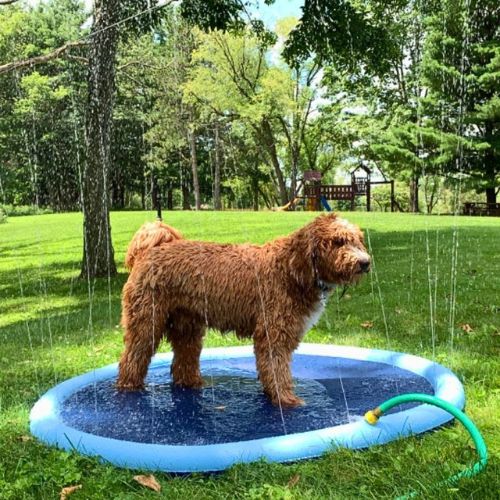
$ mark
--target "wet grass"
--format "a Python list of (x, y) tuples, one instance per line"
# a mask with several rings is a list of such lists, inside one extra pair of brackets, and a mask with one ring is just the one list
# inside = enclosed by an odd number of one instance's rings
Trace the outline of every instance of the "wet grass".
[[(461, 481), (456, 487), (435, 488), (437, 483), (475, 460), (472, 444), (462, 427), (453, 425), (425, 435), (360, 452), (336, 451), (316, 460), (286, 465), (261, 463), (236, 466), (223, 474), (178, 476), (157, 473), (165, 498), (387, 498), (416, 489), (423, 492), (422, 498), (498, 498), (500, 470), (500, 224), (498, 218), (430, 217), (396, 214), (346, 213), (347, 218), (361, 225), (369, 237), (376, 270), (362, 285), (349, 290), (343, 299), (334, 294), (321, 321), (306, 337), (308, 341), (393, 349), (432, 358), (451, 368), (465, 384), (468, 414), (479, 426), (489, 446), (492, 457), (487, 471), (476, 478)], [(14, 217), (0, 227), (0, 498), (57, 498), (62, 487), (79, 483), (84, 487), (71, 498), (143, 498), (159, 496), (139, 486), (132, 478), (136, 471), (120, 470), (91, 459), (49, 448), (29, 438), (28, 413), (35, 400), (56, 382), (117, 360), (122, 347), (122, 333), (119, 327), (120, 292), (127, 275), (121, 265), (118, 276), (89, 283), (77, 279), (81, 254), (82, 219), (79, 214)], [(174, 213), (168, 213), (165, 220), (182, 230), (186, 237), (206, 240), (259, 243), (294, 230), (315, 215), (310, 213)], [(155, 218), (151, 213), (128, 212), (112, 214), (113, 238), (117, 261), (122, 262), (128, 240), (143, 221)], [(238, 344), (236, 338), (210, 333), (205, 344), (213, 346)]]

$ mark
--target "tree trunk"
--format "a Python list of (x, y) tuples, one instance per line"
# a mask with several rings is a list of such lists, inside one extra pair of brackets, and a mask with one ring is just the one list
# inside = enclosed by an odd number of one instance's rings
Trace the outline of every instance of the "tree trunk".
[[(291, 181), (290, 200), (294, 200), (296, 196), (297, 186), (298, 164), (299, 164), (300, 148), (298, 144), (294, 141), (291, 153)], [(293, 210), (295, 209), (293, 204), (291, 208)]]
[(285, 182), (277, 154), (275, 141), (269, 121), (265, 119), (262, 121), (260, 133), (271, 160), (278, 184), (281, 205), (285, 205), (289, 201)]
[(427, 210), (427, 214), (432, 214), (434, 208), (439, 200), (440, 184), (440, 180), (438, 176), (425, 176), (424, 181), (424, 196)]
[(159, 189), (157, 179), (153, 172), (152, 171), (150, 175), (151, 189), (151, 195), (152, 209), (154, 210), (158, 210), (159, 203)]
[(110, 138), (111, 134), (116, 54), (118, 38), (117, 27), (108, 28), (119, 20), (120, 4), (119, 0), (97, 0), (94, 9), (94, 20), (91, 33), (88, 70), (88, 96), (86, 114), (86, 163), (84, 167), (82, 196), (84, 221), (84, 244), (81, 276), (88, 278), (112, 275), (116, 274), (109, 213), (109, 178), (111, 157), (110, 152)]
[(114, 172), (111, 176), (111, 207), (115, 208), (124, 209), (124, 181), (122, 173), (119, 170)]
[(182, 202), (182, 210), (190, 210), (191, 208), (189, 199), (190, 195), (189, 191), (188, 184), (187, 168), (185, 166), (184, 157), (179, 147), (178, 153), (179, 163), (180, 179), (180, 183)]
[(496, 166), (495, 155), (493, 147), (493, 142), (495, 139), (493, 135), (493, 125), (489, 122), (487, 122), (485, 128), (486, 131), (485, 136), (485, 140), (491, 145), (485, 152), (485, 172), (486, 178), (490, 186), (487, 187), (485, 191), (486, 195), (486, 203), (496, 203), (496, 197), (497, 199), (495, 183), (496, 175)]
[(485, 189), (486, 193), (486, 202), (490, 204), (492, 204), (496, 203), (497, 196), (495, 187), (489, 187)]
[[(190, 194), (188, 184), (188, 179), (186, 175), (187, 174), (184, 174), (181, 181), (182, 203), (182, 209), (185, 210), (191, 210), (190, 201)], [(183, 168), (185, 167), (180, 167)]]
[(258, 212), (259, 208), (259, 188), (258, 179), (256, 175), (252, 180), (252, 194), (253, 210)]
[(258, 189), (258, 194), (260, 194), (267, 208), (270, 210), (272, 209), (272, 204), (268, 197), (261, 188), (257, 185)]
[(170, 185), (167, 189), (167, 204), (166, 206), (167, 210), (173, 210), (173, 190), (171, 186)]
[(193, 185), (195, 201), (195, 206), (196, 210), (200, 210), (201, 208), (200, 191), (198, 175), (197, 150), (196, 152), (196, 138), (194, 130), (189, 130), (188, 132), (190, 148), (191, 164), (193, 180)]
[(419, 212), (419, 177), (415, 174), (410, 181), (410, 212), (417, 213)]
[(220, 152), (219, 129), (219, 124), (216, 120), (215, 125), (215, 154), (214, 177), (214, 191), (213, 195), (214, 207), (215, 210), (222, 210), (220, 191), (220, 182), (221, 184), (220, 175), (221, 166), (220, 163)]

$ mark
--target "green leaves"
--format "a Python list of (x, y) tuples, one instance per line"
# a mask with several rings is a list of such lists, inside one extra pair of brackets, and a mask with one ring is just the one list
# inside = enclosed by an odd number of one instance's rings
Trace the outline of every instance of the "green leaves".
[(242, 22), (240, 15), (244, 8), (244, 4), (233, 0), (189, 0), (181, 2), (181, 15), (191, 24), (199, 27), (205, 31), (230, 28), (241, 28)]
[(62, 85), (58, 85), (58, 77), (49, 77), (35, 71), (23, 77), (20, 82), (20, 86), (23, 96), (16, 101), (14, 109), (17, 113), (24, 114), (31, 113), (33, 114), (38, 112), (42, 113), (48, 111), (60, 101), (64, 100), (70, 93), (70, 89)]
[(304, 4), (302, 20), (299, 24), (291, 33), (285, 47), (284, 56), (292, 66), (313, 56), (322, 61), (333, 62), (340, 67), (351, 69), (357, 67), (360, 62), (366, 65), (373, 73), (382, 74), (389, 69), (389, 62), (396, 57), (398, 53), (397, 46), (389, 28), (391, 20), (390, 11), (406, 2), (367, 2), (331, 0), (310, 0)]
[(425, 47), (425, 56), (422, 64), (424, 81), (429, 89), (427, 108), (430, 113), (441, 114), (440, 128), (447, 134), (456, 134), (456, 162), (449, 162), (445, 171), (452, 174), (458, 172), (467, 174), (474, 178), (482, 179), (485, 183), (477, 187), (494, 189), (499, 181), (498, 158), (499, 154), (498, 143), (495, 139), (499, 134), (500, 103), (498, 89), (500, 78), (500, 45), (498, 41), (495, 17), (496, 2), (489, 0), (483, 2), (462, 0), (457, 2), (445, 1), (440, 11), (429, 17), (427, 25), (429, 32)]

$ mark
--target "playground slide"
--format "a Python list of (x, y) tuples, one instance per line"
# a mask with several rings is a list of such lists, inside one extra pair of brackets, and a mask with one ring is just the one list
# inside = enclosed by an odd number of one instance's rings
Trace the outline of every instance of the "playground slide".
[(279, 207), (278, 207), (274, 210), (279, 211), (284, 211), (288, 210), (291, 206), (295, 205), (300, 199), (300, 197), (296, 197), (295, 199), (289, 202), (283, 206)]
[(326, 196), (321, 196), (320, 199), (322, 205), (324, 209), (328, 211), (329, 212), (333, 211), (332, 210), (331, 206), (329, 205), (327, 199), (324, 197)]

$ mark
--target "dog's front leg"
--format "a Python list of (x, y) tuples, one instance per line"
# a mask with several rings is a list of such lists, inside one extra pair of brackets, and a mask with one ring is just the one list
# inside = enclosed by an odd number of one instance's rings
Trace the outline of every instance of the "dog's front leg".
[(267, 331), (265, 327), (255, 332), (254, 339), (254, 349), (256, 357), (256, 362), (259, 378), (265, 392), (274, 405), (285, 407), (294, 407), (303, 405), (304, 401), (294, 394), (293, 383), (290, 366), (292, 353), (297, 346), (298, 342), (293, 340), (289, 333), (282, 330), (273, 330)]

